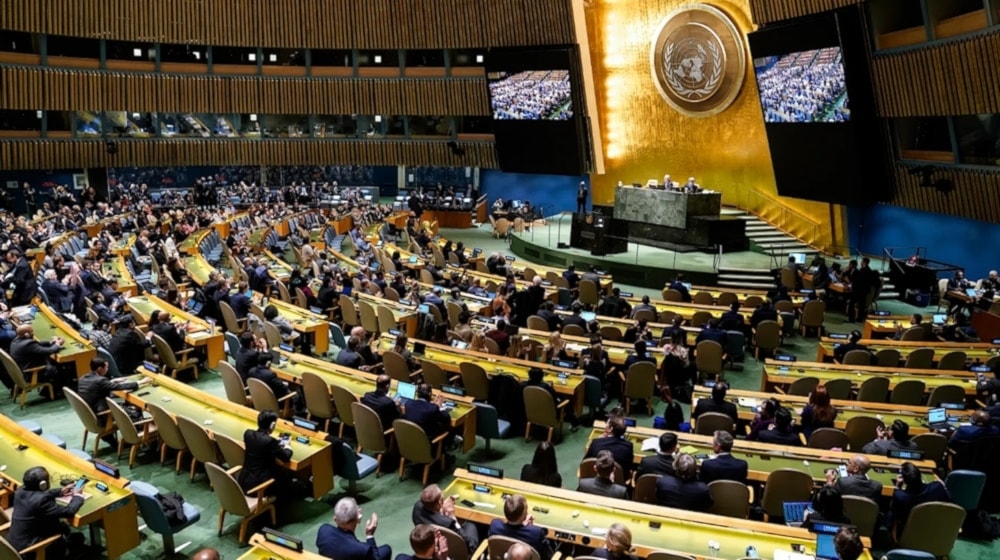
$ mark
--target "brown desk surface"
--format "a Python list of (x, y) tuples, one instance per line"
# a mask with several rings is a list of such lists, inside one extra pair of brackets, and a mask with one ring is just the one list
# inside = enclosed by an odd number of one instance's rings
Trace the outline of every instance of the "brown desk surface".
[(256, 533), (248, 540), (251, 548), (241, 555), (237, 560), (273, 560), (277, 559), (290, 560), (328, 560), (327, 557), (305, 550), (299, 552), (267, 541), (261, 533)]
[[(498, 479), (470, 473), (464, 469), (456, 469), (454, 481), (443, 491), (447, 495), (457, 495), (456, 514), (460, 519), (488, 525), (493, 519), (503, 519), (503, 503), (506, 494), (526, 496), (535, 525), (548, 529), (550, 539), (595, 548), (603, 547), (603, 533), (613, 522), (627, 523), (632, 533), (635, 552), (641, 557), (663, 550), (692, 555), (699, 559), (744, 557), (747, 546), (755, 546), (761, 558), (773, 558), (775, 550), (790, 550), (792, 544), (813, 548), (816, 538), (805, 529), (681, 510), (624, 500), (620, 500), (524, 482), (509, 478)], [(719, 542), (720, 548), (716, 555), (709, 554), (707, 543), (711, 540)], [(473, 506), (463, 505), (462, 500), (472, 502)], [(477, 485), (489, 492), (476, 491)], [(653, 529), (651, 523), (660, 525)]]
[[(990, 343), (947, 342), (937, 341), (901, 341), (881, 339), (862, 339), (858, 343), (865, 346), (873, 354), (883, 349), (897, 349), (900, 353), (901, 359), (905, 360), (910, 351), (921, 348), (932, 348), (934, 352), (934, 362), (938, 361), (946, 354), (953, 351), (961, 351), (965, 352), (969, 361), (977, 361), (985, 362), (990, 358), (997, 355), (998, 346)], [(820, 340), (817, 352), (817, 361), (834, 360), (835, 346), (846, 342), (842, 340), (825, 337)]]
[(37, 340), (48, 341), (57, 336), (64, 339), (64, 345), (56, 355), (56, 362), (61, 363), (73, 363), (78, 377), (85, 375), (90, 369), (90, 360), (96, 356), (96, 349), (91, 342), (84, 337), (55, 313), (52, 309), (40, 301), (36, 300), (38, 311), (31, 322)]
[(803, 377), (816, 377), (823, 383), (836, 379), (851, 378), (854, 386), (858, 387), (869, 377), (885, 377), (889, 379), (890, 391), (898, 382), (909, 379), (917, 379), (924, 382), (928, 392), (941, 385), (956, 385), (964, 388), (967, 397), (975, 396), (977, 381), (974, 373), (966, 371), (905, 369), (901, 368), (881, 368), (873, 366), (846, 366), (839, 364), (804, 362), (789, 363), (769, 361), (765, 364), (761, 380), (761, 391), (768, 391), (777, 386), (784, 387)]
[[(733, 456), (747, 461), (749, 465), (748, 480), (764, 483), (772, 471), (782, 468), (792, 468), (809, 474), (817, 485), (825, 483), (825, 472), (829, 469), (835, 469), (859, 453), (776, 445), (736, 439), (732, 451)], [(897, 474), (901, 465), (909, 460), (867, 454), (873, 465), (869, 477), (884, 484), (883, 495), (891, 496)], [(678, 451), (705, 456), (713, 456), (713, 436), (675, 432), (678, 437)], [(637, 426), (629, 428), (625, 437), (634, 445), (635, 463), (638, 464), (642, 457), (652, 455), (654, 451), (642, 451), (641, 446), (646, 440), (657, 439), (665, 430)], [(925, 480), (935, 480), (933, 460), (911, 461), (922, 470)], [(591, 441), (604, 435), (605, 423), (598, 421), (594, 425), (584, 449), (588, 448)]]

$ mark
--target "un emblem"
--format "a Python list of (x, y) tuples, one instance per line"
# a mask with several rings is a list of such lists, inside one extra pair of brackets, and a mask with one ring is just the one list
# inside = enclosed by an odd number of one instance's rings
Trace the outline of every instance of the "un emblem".
[(690, 4), (670, 13), (660, 26), (651, 46), (651, 69), (654, 83), (665, 100), (678, 111), (688, 116), (703, 117), (715, 115), (726, 109), (738, 95), (745, 77), (746, 63), (742, 35), (729, 17), (719, 9), (705, 4)]

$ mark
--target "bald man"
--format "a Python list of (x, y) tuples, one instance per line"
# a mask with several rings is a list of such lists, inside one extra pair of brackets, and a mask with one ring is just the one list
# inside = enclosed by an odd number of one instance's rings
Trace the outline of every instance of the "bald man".
[(50, 361), (51, 357), (63, 348), (63, 339), (55, 336), (51, 341), (42, 342), (35, 340), (33, 327), (29, 324), (20, 324), (16, 330), (16, 338), (11, 342), (10, 355), (23, 371), (39, 367), (45, 367), (40, 372), (40, 381), (63, 384), (56, 365)]
[(883, 484), (868, 478), (867, 473), (871, 467), (871, 463), (868, 457), (864, 455), (856, 455), (850, 459), (846, 465), (848, 476), (838, 478), (831, 468), (826, 474), (827, 483), (833, 486), (844, 496), (850, 495), (868, 498), (878, 503), (881, 499)]
[(455, 496), (444, 496), (439, 486), (435, 484), (431, 484), (422, 491), (418, 502), (414, 505), (411, 516), (414, 525), (427, 524), (446, 527), (459, 533), (465, 542), (470, 552), (476, 549), (480, 541), (477, 527), (472, 523), (461, 523), (455, 513)]
[(211, 548), (203, 548), (197, 552), (192, 556), (192, 560), (221, 560), (221, 556), (215, 549)]

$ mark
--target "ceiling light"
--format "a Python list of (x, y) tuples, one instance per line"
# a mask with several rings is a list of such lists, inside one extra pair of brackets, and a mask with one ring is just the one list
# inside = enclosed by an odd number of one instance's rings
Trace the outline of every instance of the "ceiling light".
[(257, 120), (257, 115), (255, 114), (251, 114), (250, 113), (249, 118), (251, 122), (256, 122)]
[(277, 56), (276, 54), (270, 54), (269, 57), (269, 61), (272, 62), (276, 62), (278, 57)]
[(374, 122), (379, 123), (383, 122), (382, 121), (382, 116), (380, 115), (375, 115), (374, 118)]

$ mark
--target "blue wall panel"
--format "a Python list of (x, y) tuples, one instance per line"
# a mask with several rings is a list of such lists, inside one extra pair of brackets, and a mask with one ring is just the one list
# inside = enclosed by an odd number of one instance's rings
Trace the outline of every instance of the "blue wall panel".
[[(541, 207), (544, 216), (551, 216), (563, 211), (576, 211), (576, 194), (579, 183), (585, 180), (589, 190), (590, 181), (588, 176), (564, 176), (510, 173), (483, 169), (480, 175), (480, 192), (487, 195), (490, 205), (500, 196), (505, 200), (529, 200), (534, 207)], [(591, 207), (589, 195), (588, 197), (588, 211)]]

